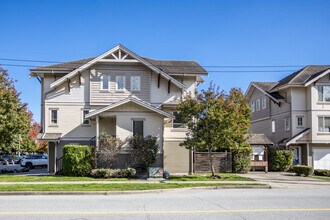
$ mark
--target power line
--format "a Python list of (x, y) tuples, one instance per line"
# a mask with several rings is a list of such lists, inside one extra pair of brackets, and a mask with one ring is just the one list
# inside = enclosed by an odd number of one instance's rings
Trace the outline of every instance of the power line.
[[(201, 67), (210, 68), (293, 68), (305, 66), (306, 65), (205, 65), (207, 66), (200, 65)], [(24, 59), (3, 58), (0, 58), (0, 60), (6, 61), (23, 62), (29, 62), (46, 63), (59, 64), (63, 63), (78, 64), (85, 64), (88, 62), (74, 61), (70, 61), (66, 62), (60, 61), (40, 60)], [(172, 67), (190, 67), (192, 66), (178, 65), (161, 65), (161, 64), (158, 66), (162, 66), (167, 67), (165, 66)], [(31, 66), (34, 67), (38, 67), (36, 66)]]

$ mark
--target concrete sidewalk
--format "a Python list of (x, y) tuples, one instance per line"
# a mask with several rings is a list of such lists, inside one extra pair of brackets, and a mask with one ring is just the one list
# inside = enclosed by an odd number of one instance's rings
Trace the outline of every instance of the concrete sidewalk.
[(273, 188), (290, 188), (294, 189), (311, 188), (323, 188), (330, 189), (330, 181), (321, 180), (309, 177), (305, 177), (297, 176), (293, 173), (281, 172), (271, 172), (267, 173), (261, 172), (250, 172), (246, 174), (239, 174), (240, 176), (250, 178), (255, 180), (260, 183), (264, 183), (269, 185)]

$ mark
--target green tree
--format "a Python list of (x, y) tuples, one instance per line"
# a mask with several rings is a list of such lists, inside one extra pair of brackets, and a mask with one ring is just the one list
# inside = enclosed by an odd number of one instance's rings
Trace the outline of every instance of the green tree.
[(14, 86), (14, 82), (9, 76), (7, 71), (0, 67), (0, 147), (2, 151), (7, 153), (18, 150), (19, 145), (21, 141), (27, 138), (29, 132), (32, 115), (27, 109), (27, 104), (21, 102), (19, 95)]
[(250, 124), (251, 110), (244, 95), (240, 89), (232, 88), (229, 93), (221, 92), (219, 90), (212, 82), (209, 88), (198, 93), (195, 98), (187, 96), (184, 101), (180, 103), (177, 109), (181, 115), (183, 123), (187, 125), (188, 129), (187, 136), (181, 145), (189, 149), (200, 151), (208, 151), (212, 175), (212, 177), (216, 177), (215, 170), (213, 165), (212, 152), (218, 150), (222, 147), (239, 147), (246, 146), (246, 135)]

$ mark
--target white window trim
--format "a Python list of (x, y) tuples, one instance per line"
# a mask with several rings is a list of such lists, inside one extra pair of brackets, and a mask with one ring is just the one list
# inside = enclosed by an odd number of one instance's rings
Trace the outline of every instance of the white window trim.
[(84, 119), (85, 121), (84, 116), (84, 111), (89, 111), (90, 113), (90, 109), (82, 109), (81, 113), (82, 111), (82, 115), (81, 119), (82, 117), (81, 124), (84, 126), (89, 126), (90, 124), (90, 119), (89, 118), (85, 120), (88, 120), (88, 124), (84, 124)]
[[(131, 87), (131, 92), (140, 92), (141, 90), (141, 76), (134, 75), (132, 76), (131, 77), (131, 81), (130, 79)], [(137, 90), (133, 90), (133, 79), (134, 77), (138, 77), (139, 79), (139, 89)]]
[(262, 104), (262, 109), (266, 109), (267, 105), (266, 102), (267, 104), (267, 100), (265, 96), (263, 97), (262, 98), (261, 104), (262, 102), (261, 106)]
[(272, 128), (271, 126), (272, 133), (275, 133), (276, 131), (276, 123), (277, 122), (273, 121), (271, 123)]
[[(116, 91), (124, 91), (126, 88), (126, 76), (122, 75), (118, 75), (115, 77), (115, 81), (116, 87), (115, 86)], [(118, 89), (118, 85), (117, 80), (119, 77), (123, 77), (123, 89)]]
[[(101, 77), (101, 89), (99, 90), (104, 91), (109, 91), (110, 89), (110, 77), (112, 76), (105, 74), (104, 73)], [(108, 84), (108, 89), (104, 89), (104, 86), (103, 77), (106, 76), (108, 77), (108, 82), (107, 80)]]
[(255, 101), (252, 101), (251, 104), (251, 108), (252, 112), (255, 112)]
[(330, 87), (330, 85), (318, 85), (317, 87), (316, 85), (317, 95), (317, 99), (319, 103), (330, 103), (330, 101), (328, 101), (324, 100), (324, 90), (323, 88), (322, 96), (322, 100), (319, 100), (319, 87), (327, 87), (325, 86)]
[[(304, 116), (299, 116), (301, 115), (297, 116), (296, 117), (297, 124), (295, 125), (299, 128), (305, 127), (304, 126)], [(299, 120), (297, 119), (301, 118), (302, 120), (302, 125), (299, 125)]]
[[(58, 126), (59, 124), (59, 109), (57, 108), (50, 108), (49, 111), (49, 125), (52, 126)], [(52, 111), (55, 110), (57, 111), (57, 123), (52, 123)]]
[(290, 131), (290, 118), (286, 118), (285, 120), (284, 118), (285, 131)]
[[(180, 128), (174, 128), (173, 124), (174, 126), (174, 119), (171, 120), (171, 124), (172, 126), (171, 131), (187, 131), (187, 125), (183, 123), (180, 123), (184, 125), (184, 127)], [(177, 112), (175, 111), (171, 113), (173, 113), (174, 116), (174, 112)]]
[(134, 121), (143, 121), (143, 137), (147, 136), (146, 135), (146, 130), (145, 132), (146, 128), (146, 119), (144, 118), (131, 118), (131, 132), (133, 137), (134, 133), (133, 135), (134, 130), (133, 125)]
[[(256, 101), (256, 111), (260, 111), (261, 107), (261, 102), (259, 97)], [(257, 104), (258, 102), (259, 104), (260, 105)], [(259, 105), (259, 109), (258, 107)]]
[[(326, 130), (324, 129), (325, 127), (324, 126), (325, 122), (324, 124), (324, 118), (328, 118), (326, 117), (330, 118), (330, 115), (320, 115), (316, 117), (319, 118), (317, 119), (322, 118), (323, 120), (323, 130)], [(319, 131), (319, 124), (317, 124), (317, 133), (320, 134), (330, 134), (330, 132), (323, 131)]]

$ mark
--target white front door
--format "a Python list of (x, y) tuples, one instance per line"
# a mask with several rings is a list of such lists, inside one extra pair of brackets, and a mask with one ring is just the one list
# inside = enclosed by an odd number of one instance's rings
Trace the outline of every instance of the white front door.
[(313, 153), (314, 169), (325, 169), (330, 170), (330, 148), (328, 147), (326, 148), (313, 148)]
[(292, 149), (294, 149), (294, 154), (293, 161), (292, 165), (296, 165), (301, 164), (302, 160), (301, 162), (301, 146), (296, 146)]

